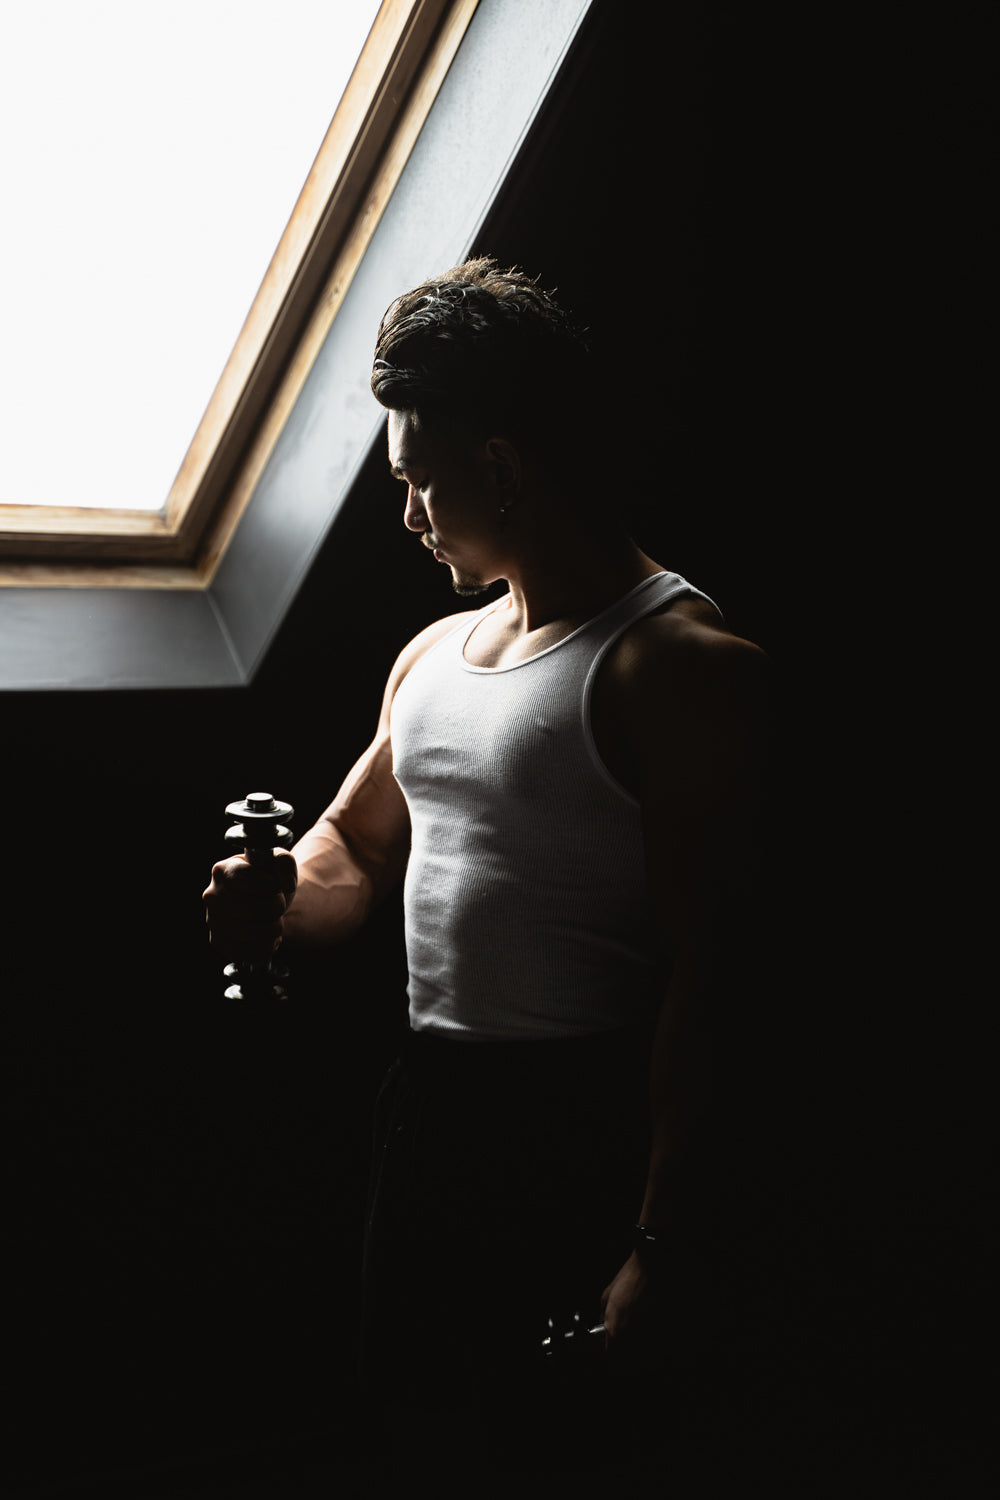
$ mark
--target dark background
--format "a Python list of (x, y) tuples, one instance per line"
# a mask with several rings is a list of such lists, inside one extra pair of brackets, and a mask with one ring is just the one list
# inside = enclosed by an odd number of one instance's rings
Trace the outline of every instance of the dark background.
[[(402, 494), (375, 452), (252, 687), (229, 691), (11, 694), (2, 703), (11, 876), (4, 950), (4, 1105), (10, 1164), (5, 1189), (8, 1460), (16, 1493), (153, 1494), (160, 1477), (331, 1462), (356, 1456), (353, 1368), (359, 1254), (373, 1095), (405, 1018), (405, 972), (397, 901), (341, 953), (299, 958), (292, 1000), (266, 1007), (228, 1003), (204, 932), (200, 893), (223, 850), (224, 805), (260, 787), (294, 803), (298, 830), (315, 820), (373, 731), (385, 677), (398, 650), (422, 625), (455, 607), (448, 583), (401, 526)], [(871, 918), (861, 915), (844, 819), (862, 800), (876, 682), (852, 667), (847, 621), (878, 589), (868, 542), (878, 527), (876, 497), (860, 480), (858, 363), (845, 318), (867, 282), (858, 240), (873, 230), (859, 182), (859, 99), (840, 74), (838, 40), (815, 14), (808, 27), (723, 6), (666, 7), (654, 44), (642, 45), (615, 6), (601, 5), (476, 248), (533, 271), (588, 323), (616, 387), (622, 489), (642, 548), (716, 598), (734, 630), (764, 646), (775, 664), (777, 705), (758, 894), (735, 1034), (747, 1048), (733, 1114), (759, 1157), (744, 1186), (745, 1234), (769, 1272), (744, 1350), (748, 1373), (739, 1438), (808, 1465), (807, 1494), (856, 1468), (890, 1483), (899, 1463), (948, 1467), (951, 1451), (924, 1418), (898, 1309), (888, 1333), (868, 1304), (873, 1200), (865, 1184), (870, 1016), (881, 995), (865, 960)], [(891, 1374), (872, 1395), (871, 1369)]]

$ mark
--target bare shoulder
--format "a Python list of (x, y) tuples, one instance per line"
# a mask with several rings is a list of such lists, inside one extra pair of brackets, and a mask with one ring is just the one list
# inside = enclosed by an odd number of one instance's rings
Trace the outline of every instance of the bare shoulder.
[(411, 640), (400, 654), (398, 662), (405, 662), (408, 670), (427, 651), (464, 621), (470, 622), (478, 611), (466, 610), (450, 614), (433, 622), (422, 630)]
[(396, 693), (408, 674), (421, 657), (463, 620), (471, 620), (475, 611), (461, 611), (442, 618), (425, 627), (403, 649), (396, 658), (388, 677), (383, 694), (378, 727), (375, 738), (367, 754), (373, 756), (391, 757), (389, 738), (391, 709)]
[(418, 633), (401, 651), (391, 670), (387, 686), (387, 696), (391, 698), (409, 672), (422, 656), (454, 629), (463, 621), (471, 622), (476, 612), (467, 610), (454, 613), (433, 622)]
[(599, 749), (617, 778), (637, 796), (650, 818), (692, 819), (726, 800), (758, 764), (769, 734), (769, 661), (759, 646), (732, 633), (712, 605), (701, 599), (682, 598), (659, 612), (635, 622), (615, 644), (598, 674), (592, 708), (593, 726)]
[(765, 692), (769, 674), (768, 657), (756, 644), (731, 632), (714, 606), (702, 598), (682, 597), (658, 612), (634, 623), (609, 652), (607, 682), (616, 696), (648, 709), (665, 700), (722, 709), (749, 708)]

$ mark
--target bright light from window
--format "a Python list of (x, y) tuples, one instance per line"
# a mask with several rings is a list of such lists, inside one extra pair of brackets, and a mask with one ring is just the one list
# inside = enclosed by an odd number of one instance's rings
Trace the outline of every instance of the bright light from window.
[(160, 509), (163, 504), (273, 254), (380, 5), (377, 0), (29, 0), (3, 6), (0, 27), (0, 184), (5, 222), (0, 244), (0, 502)]

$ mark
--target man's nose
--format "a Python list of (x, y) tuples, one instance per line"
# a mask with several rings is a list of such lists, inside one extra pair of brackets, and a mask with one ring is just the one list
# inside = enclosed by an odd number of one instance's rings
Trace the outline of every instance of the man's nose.
[(422, 532), (428, 529), (426, 515), (418, 499), (413, 486), (409, 484), (404, 513), (404, 523), (410, 531)]

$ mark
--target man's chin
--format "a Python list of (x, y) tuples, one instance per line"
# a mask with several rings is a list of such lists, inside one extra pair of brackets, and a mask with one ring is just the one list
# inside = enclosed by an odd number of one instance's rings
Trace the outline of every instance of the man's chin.
[(452, 577), (452, 586), (455, 593), (462, 597), (474, 597), (487, 591), (489, 585), (479, 580), (458, 573), (453, 570)]
[(490, 583), (481, 583), (470, 577), (453, 577), (450, 587), (464, 598), (474, 598), (476, 594), (484, 594)]

